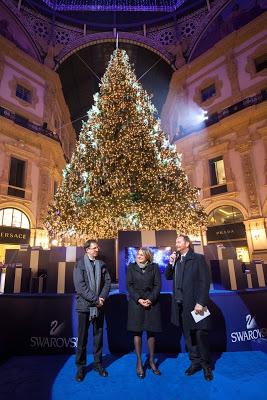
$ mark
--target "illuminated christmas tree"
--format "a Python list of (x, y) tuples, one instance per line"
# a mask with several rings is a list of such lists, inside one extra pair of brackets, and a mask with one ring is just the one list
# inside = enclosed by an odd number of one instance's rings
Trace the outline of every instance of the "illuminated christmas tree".
[(88, 113), (88, 120), (83, 123), (79, 139), (70, 162), (63, 171), (63, 181), (49, 209), (45, 224), (52, 238), (75, 236), (79, 238), (91, 237), (106, 238), (116, 237), (118, 230), (148, 230), (175, 229), (180, 232), (197, 234), (201, 226), (206, 225), (206, 216), (198, 200), (198, 189), (191, 187), (184, 171), (181, 167), (181, 158), (177, 153), (175, 147), (170, 145), (160, 126), (160, 121), (156, 117), (156, 110), (151, 102), (151, 98), (138, 82), (125, 50), (115, 49), (100, 85), (100, 92), (94, 95), (94, 105)]

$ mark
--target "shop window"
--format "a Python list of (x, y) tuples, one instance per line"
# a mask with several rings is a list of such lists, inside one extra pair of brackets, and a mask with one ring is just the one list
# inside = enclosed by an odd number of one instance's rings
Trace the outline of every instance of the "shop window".
[(22, 160), (12, 157), (11, 158), (10, 167), (9, 180), (8, 195), (24, 198), (25, 196), (25, 174), (26, 162)]
[[(250, 261), (249, 252), (247, 247), (245, 246), (241, 246), (243, 247), (237, 247), (236, 249), (237, 259), (245, 263), (249, 263)], [(247, 270), (246, 269), (242, 272), (246, 273)]]
[(30, 225), (28, 217), (22, 212), (19, 210), (11, 208), (0, 209), (0, 226), (6, 226), (20, 228), (26, 229), (30, 229)]
[(201, 98), (202, 102), (204, 102), (216, 95), (216, 88), (215, 84), (213, 84), (201, 90)]
[(243, 216), (241, 212), (236, 208), (231, 206), (222, 206), (215, 209), (209, 214), (208, 221), (208, 225), (210, 226), (219, 225), (232, 224), (240, 222), (244, 221), (243, 220)]
[(267, 53), (266, 53), (262, 55), (256, 58), (255, 57), (254, 63), (255, 61), (255, 66), (256, 72), (259, 72), (267, 68)]
[(17, 97), (29, 103), (32, 103), (32, 92), (30, 90), (19, 84), (17, 84), (16, 87), (16, 97)]

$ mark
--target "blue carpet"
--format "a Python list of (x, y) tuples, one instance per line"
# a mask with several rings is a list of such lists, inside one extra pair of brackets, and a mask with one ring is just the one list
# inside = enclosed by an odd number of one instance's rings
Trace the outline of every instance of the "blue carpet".
[(191, 377), (184, 376), (184, 371), (189, 365), (187, 354), (182, 353), (178, 356), (159, 355), (159, 366), (162, 372), (162, 377), (154, 376), (150, 369), (146, 373), (146, 378), (142, 381), (135, 376), (135, 357), (133, 353), (117, 357), (111, 355), (105, 356), (104, 362), (109, 373), (109, 378), (102, 378), (91, 368), (92, 356), (89, 356), (89, 363), (88, 372), (83, 383), (76, 383), (73, 378), (75, 374), (74, 356), (34, 356), (12, 357), (0, 365), (0, 400), (49, 400), (78, 400), (87, 399), (100, 400), (107, 398), (121, 400), (146, 400), (150, 399), (157, 400), (199, 400), (220, 400), (224, 399), (235, 400), (267, 400), (267, 354), (259, 351), (252, 352), (240, 352), (224, 353), (217, 359), (214, 373), (215, 379), (211, 382), (205, 382), (202, 370)]

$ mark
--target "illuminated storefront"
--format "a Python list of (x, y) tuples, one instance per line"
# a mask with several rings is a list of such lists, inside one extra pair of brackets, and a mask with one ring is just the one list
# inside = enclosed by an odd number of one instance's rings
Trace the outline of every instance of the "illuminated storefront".
[(31, 232), (30, 227), (31, 229), (29, 218), (21, 211), (17, 209), (13, 208), (5, 208), (0, 210), (0, 261), (3, 263), (6, 249), (15, 249), (19, 248), (21, 244), (29, 244), (30, 242)]
[(245, 262), (249, 262), (249, 254), (248, 245), (246, 237), (246, 231), (244, 221), (243, 223), (244, 218), (241, 212), (236, 208), (232, 206), (227, 205), (218, 207), (211, 211), (208, 218), (207, 241), (209, 243), (222, 244), (226, 247), (234, 247), (237, 254), (237, 258)]

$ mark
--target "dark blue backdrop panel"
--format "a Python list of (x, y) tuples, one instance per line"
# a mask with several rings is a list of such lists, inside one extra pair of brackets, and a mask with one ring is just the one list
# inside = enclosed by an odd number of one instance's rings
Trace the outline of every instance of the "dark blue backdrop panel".
[[(142, 240), (142, 236), (141, 231), (120, 231), (118, 236), (119, 250), (118, 264), (119, 266), (119, 290), (122, 294), (127, 292), (126, 285), (126, 267), (127, 269), (125, 253), (126, 255), (126, 248), (131, 247), (140, 247), (143, 245)], [(155, 247), (159, 248), (162, 247), (174, 246), (176, 237), (177, 236), (176, 231), (170, 231), (155, 231), (155, 235), (156, 243), (152, 246), (149, 247)], [(162, 286), (161, 292), (167, 292), (172, 290), (172, 282), (165, 279), (164, 271), (163, 273), (161, 270)]]
[(176, 250), (175, 243), (177, 235), (177, 232), (174, 230), (164, 230), (160, 231), (155, 231), (156, 241), (156, 243), (157, 247), (161, 247), (170, 246), (174, 249), (172, 250)]
[(119, 284), (119, 288), (120, 292), (125, 293), (126, 291), (126, 270), (125, 249), (127, 247), (139, 247), (142, 245), (141, 238), (141, 232), (139, 231), (133, 231), (129, 232), (125, 231), (120, 231), (118, 237), (118, 246), (119, 244), (118, 253)]
[[(77, 317), (75, 309), (76, 301), (75, 296), (70, 294), (58, 295), (14, 295), (2, 294), (0, 298), (1, 327), (0, 332), (0, 352), (15, 354), (44, 354), (71, 353), (75, 352), (77, 341)], [(267, 296), (267, 289), (240, 292), (212, 292), (209, 307), (211, 311), (213, 326), (210, 336), (212, 350), (217, 351), (267, 350), (267, 316), (266, 312)], [(106, 302), (106, 319), (104, 339), (104, 353), (126, 353), (133, 349), (132, 335), (126, 330), (127, 316), (127, 296), (123, 294), (112, 294)], [(179, 352), (179, 338), (180, 332), (170, 323), (171, 293), (165, 293), (160, 295), (163, 323), (163, 332), (157, 336), (157, 352), (175, 353)], [(92, 352), (92, 334), (89, 334), (88, 352)], [(184, 351), (184, 345), (182, 341), (182, 351)], [(146, 352), (146, 346), (142, 349)]]

